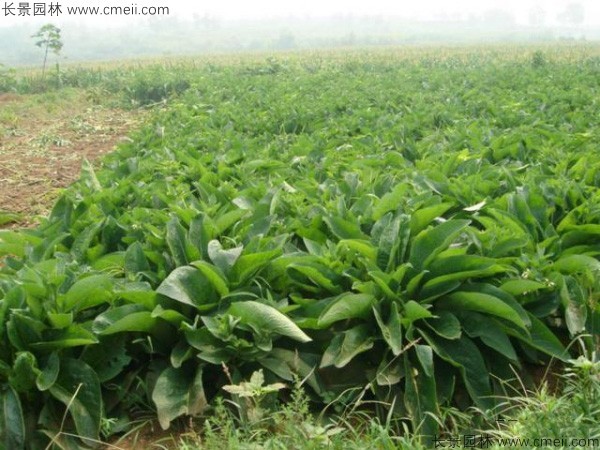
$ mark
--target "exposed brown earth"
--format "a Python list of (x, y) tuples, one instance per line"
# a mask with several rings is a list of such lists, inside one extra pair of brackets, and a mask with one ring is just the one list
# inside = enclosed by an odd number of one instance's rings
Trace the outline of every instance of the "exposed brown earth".
[(19, 219), (3, 227), (29, 226), (36, 222), (36, 217), (48, 212), (61, 189), (70, 184), (78, 178), (84, 158), (92, 162), (114, 149), (115, 145), (126, 138), (129, 131), (141, 121), (140, 111), (129, 111), (95, 104), (81, 92), (67, 92), (63, 97), (60, 93), (48, 96), (22, 96), (15, 94), (0, 94), (0, 212), (16, 213)]

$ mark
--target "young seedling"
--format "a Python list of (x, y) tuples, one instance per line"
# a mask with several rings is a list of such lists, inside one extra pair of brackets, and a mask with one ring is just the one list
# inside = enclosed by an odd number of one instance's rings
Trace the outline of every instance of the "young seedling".
[(261, 407), (261, 403), (266, 396), (271, 393), (277, 392), (282, 389), (286, 388), (286, 385), (282, 383), (276, 383), (265, 385), (264, 375), (262, 369), (254, 372), (248, 382), (242, 382), (237, 385), (226, 385), (222, 388), (233, 395), (237, 396), (244, 401), (238, 405), (242, 419), (249, 424), (258, 423), (264, 416), (264, 412)]

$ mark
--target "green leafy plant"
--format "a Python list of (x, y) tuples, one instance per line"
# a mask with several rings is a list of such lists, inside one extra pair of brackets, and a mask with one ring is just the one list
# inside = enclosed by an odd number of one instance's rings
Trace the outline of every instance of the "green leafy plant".
[(244, 381), (236, 385), (224, 385), (223, 389), (232, 395), (236, 399), (240, 399), (236, 404), (240, 412), (240, 416), (244, 422), (251, 424), (258, 422), (266, 416), (261, 405), (267, 395), (276, 393), (285, 388), (285, 384), (279, 383), (272, 383), (264, 386), (265, 381), (263, 371), (259, 370), (253, 373), (249, 381)]
[[(340, 412), (355, 405), (370, 405), (383, 429), (411, 429), (426, 447), (439, 430), (444, 410), (477, 407), (486, 418), (499, 412), (498, 399), (516, 372), (557, 359), (565, 362), (592, 351), (598, 343), (599, 161), (594, 150), (593, 99), (597, 68), (593, 60), (553, 61), (553, 79), (531, 66), (528, 51), (519, 57), (457, 52), (398, 59), (375, 55), (349, 55), (309, 69), (300, 56), (273, 72), (273, 61), (214, 65), (178, 74), (179, 67), (165, 67), (135, 74), (126, 71), (82, 75), (80, 85), (100, 85), (119, 91), (146, 79), (139, 103), (155, 100), (153, 87), (165, 81), (190, 80), (180, 86), (158, 91), (172, 100), (97, 168), (84, 164), (80, 179), (63, 193), (37, 229), (0, 231), (0, 394), (9, 414), (1, 417), (1, 437), (8, 448), (42, 448), (59, 435), (74, 446), (97, 440), (109, 417), (133, 424), (140, 413), (154, 412), (165, 429), (183, 417), (207, 414), (224, 385), (238, 385), (259, 372), (269, 385), (305, 380), (303, 386), (316, 406)], [(326, 434), (328, 423), (313, 423), (304, 436)], [(576, 336), (585, 344), (582, 350), (564, 345)]]

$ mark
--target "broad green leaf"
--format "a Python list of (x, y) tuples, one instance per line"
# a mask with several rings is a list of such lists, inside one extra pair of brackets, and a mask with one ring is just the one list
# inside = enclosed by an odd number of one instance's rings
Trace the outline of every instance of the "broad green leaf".
[(405, 255), (408, 245), (410, 237), (409, 217), (404, 214), (399, 214), (387, 225), (382, 230), (377, 243), (378, 247), (377, 260), (377, 264), (380, 269), (389, 273), (394, 271), (397, 267), (402, 265), (405, 261)]
[(226, 250), (223, 250), (221, 243), (216, 240), (211, 240), (208, 244), (208, 255), (213, 264), (219, 268), (223, 273), (227, 275), (238, 259), (243, 251), (243, 247), (241, 246)]
[(10, 342), (17, 350), (24, 351), (29, 350), (29, 346), (32, 344), (43, 340), (41, 333), (47, 329), (46, 325), (42, 322), (30, 317), (25, 313), (21, 311), (13, 311), (6, 325), (7, 333)]
[(349, 249), (374, 262), (376, 261), (377, 253), (377, 249), (372, 245), (370, 241), (366, 240), (352, 239), (343, 239), (338, 242), (337, 248), (339, 252), (343, 248)]
[(49, 389), (55, 382), (58, 376), (59, 371), (60, 367), (60, 359), (57, 352), (52, 352), (49, 356), (46, 362), (45, 366), (42, 370), (38, 375), (36, 379), (36, 383), (37, 387), (40, 391), (44, 391)]
[(394, 356), (398, 356), (403, 350), (401, 317), (398, 310), (398, 306), (396, 302), (391, 303), (389, 317), (386, 323), (376, 308), (377, 307), (373, 307), (373, 312), (384, 339), (392, 351)]
[(411, 215), (410, 224), (410, 230), (412, 235), (415, 236), (424, 229), (436, 218), (441, 216), (454, 205), (451, 203), (441, 203), (417, 210)]
[(188, 305), (194, 306), (201, 310), (212, 307), (218, 300), (216, 293), (213, 286), (203, 273), (196, 268), (188, 266), (175, 268), (157, 289), (157, 293), (168, 297)]
[(142, 245), (138, 241), (129, 246), (125, 253), (125, 270), (129, 273), (136, 274), (141, 272), (150, 271), (150, 266), (146, 257), (144, 253)]
[(73, 313), (71, 312), (69, 313), (48, 313), (48, 319), (52, 326), (57, 329), (65, 328), (69, 326), (73, 323)]
[(170, 309), (164, 309), (161, 305), (157, 305), (151, 313), (151, 318), (159, 318), (177, 327), (187, 320), (186, 316), (177, 311)]
[(215, 228), (214, 235), (217, 236), (222, 234), (241, 219), (249, 213), (247, 210), (241, 209), (235, 209), (219, 216), (219, 217), (215, 219), (214, 224)]
[(421, 330), (421, 334), (437, 355), (449, 363), (459, 368), (467, 389), (473, 402), (484, 410), (492, 409), (495, 403), (492, 395), (492, 391), (490, 385), (489, 372), (486, 366), (483, 358), (478, 348), (470, 339), (465, 336), (454, 340), (447, 340), (440, 338), (436, 338)]
[(553, 269), (559, 272), (567, 274), (582, 273), (589, 271), (600, 273), (600, 261), (592, 257), (584, 255), (570, 255), (558, 259), (552, 266)]
[(569, 358), (569, 354), (555, 334), (541, 321), (532, 315), (530, 315), (531, 324), (530, 333), (531, 344), (533, 347), (543, 351), (549, 355), (553, 356), (565, 362)]
[(402, 323), (404, 326), (408, 326), (414, 322), (421, 319), (429, 318), (433, 317), (432, 313), (427, 309), (416, 302), (412, 300), (404, 304), (404, 310), (402, 316)]
[(547, 288), (544, 284), (536, 281), (524, 279), (512, 279), (503, 283), (499, 288), (514, 296), (522, 295), (542, 289)]
[(86, 253), (95, 237), (96, 237), (101, 230), (104, 224), (104, 221), (99, 221), (94, 223), (93, 223), (87, 227), (77, 235), (71, 247), (71, 252), (74, 258), (78, 261), (82, 262)]
[(274, 259), (281, 255), (282, 251), (278, 249), (269, 251), (253, 253), (243, 254), (237, 259), (231, 270), (231, 279), (235, 281), (239, 286), (247, 283), (270, 263)]
[(377, 203), (373, 210), (373, 220), (380, 220), (387, 212), (394, 211), (402, 205), (406, 197), (406, 193), (408, 189), (408, 184), (397, 184), (393, 189), (393, 190), (383, 195)]
[(84, 349), (81, 359), (89, 365), (96, 373), (100, 382), (104, 383), (120, 375), (132, 359), (128, 354), (127, 345), (129, 339), (127, 335), (122, 335), (114, 336), (110, 336), (102, 337), (101, 341), (97, 344), (88, 346)]
[(226, 277), (219, 269), (218, 267), (209, 263), (205, 261), (200, 261), (191, 262), (191, 265), (195, 267), (203, 273), (204, 275), (213, 286), (219, 295), (222, 296), (229, 294), (229, 289)]
[(74, 310), (80, 311), (105, 303), (111, 302), (114, 297), (113, 284), (111, 278), (107, 275), (91, 275), (75, 282), (67, 292), (62, 300), (62, 308), (66, 311)]
[(440, 277), (429, 281), (423, 285), (418, 294), (419, 300), (423, 303), (432, 303), (436, 299), (457, 290), (462, 285), (461, 281), (449, 279), (445, 277)]
[(382, 386), (392, 386), (400, 382), (405, 375), (401, 362), (397, 358), (393, 358), (391, 362), (386, 359), (382, 359), (381, 363), (377, 369), (376, 376), (377, 385)]
[(319, 355), (278, 348), (274, 348), (270, 354), (270, 355), (280, 361), (285, 361), (291, 371), (302, 379), (305, 379), (307, 383), (314, 391), (316, 393), (320, 395), (324, 394), (324, 389), (319, 379), (315, 374), (315, 368), (318, 367), (319, 361)]
[(446, 297), (439, 299), (436, 303), (437, 307), (452, 311), (474, 311), (493, 315), (512, 322), (525, 330), (526, 326), (518, 312), (498, 298), (488, 294), (482, 293), (461, 291), (450, 294)]
[(203, 411), (207, 406), (202, 383), (202, 370), (199, 370), (195, 375), (189, 371), (182, 368), (176, 369), (170, 366), (161, 373), (156, 382), (152, 395), (152, 399), (156, 406), (160, 425), (165, 430), (169, 428), (170, 424), (174, 419), (183, 415), (196, 415)]
[(391, 290), (390, 284), (395, 281), (389, 274), (379, 271), (369, 271), (368, 274), (370, 278), (374, 281), (381, 290), (386, 297), (391, 300), (399, 300), (400, 296)]
[(357, 355), (371, 349), (374, 344), (374, 339), (367, 325), (363, 324), (335, 336), (328, 348), (325, 352), (321, 361), (320, 367), (323, 368), (332, 365), (338, 368), (344, 367)]
[(449, 246), (457, 237), (471, 222), (467, 220), (449, 220), (432, 228), (421, 231), (413, 240), (410, 251), (409, 261), (417, 271), (420, 271), (428, 266), (431, 261), (440, 253), (448, 248)]
[(259, 361), (261, 365), (275, 374), (280, 378), (288, 381), (292, 381), (294, 379), (294, 375), (290, 369), (287, 363), (283, 360), (275, 358), (264, 358)]
[(411, 278), (408, 282), (406, 286), (406, 295), (412, 298), (417, 297), (418, 292), (423, 280), (424, 280), (428, 273), (427, 271), (423, 271), (418, 273)]
[(84, 326), (79, 324), (73, 324), (65, 328), (59, 329), (50, 329), (45, 331), (43, 335), (43, 340), (31, 344), (32, 348), (39, 350), (56, 350), (64, 348), (77, 347), (95, 344), (99, 341), (96, 336)]
[(156, 291), (154, 291), (149, 283), (145, 282), (130, 282), (117, 286), (115, 293), (117, 297), (126, 301), (125, 302), (143, 305), (146, 309), (151, 310), (157, 305), (157, 299), (158, 295)]
[(177, 343), (173, 348), (170, 355), (170, 362), (173, 367), (177, 369), (181, 367), (183, 363), (193, 357), (196, 353), (194, 348), (190, 346), (187, 342), (182, 340)]
[(19, 397), (13, 388), (9, 385), (5, 385), (0, 388), (0, 399), (1, 403), (0, 416), (0, 442), (5, 450), (21, 450), (25, 449), (26, 440), (25, 425), (22, 406)]
[(513, 362), (517, 362), (518, 358), (508, 336), (501, 327), (497, 324), (496, 320), (487, 316), (478, 313), (470, 312), (461, 312), (463, 330), (472, 338), (480, 338), (487, 346), (500, 353)]
[(166, 229), (166, 241), (174, 261), (177, 266), (182, 266), (188, 264), (188, 261), (186, 249), (186, 231), (177, 218), (174, 216), (167, 222)]
[(157, 319), (153, 317), (151, 312), (146, 310), (142, 305), (130, 304), (110, 309), (96, 317), (93, 323), (93, 332), (100, 335), (108, 335), (123, 332), (148, 332), (152, 330), (156, 324)]
[(417, 344), (415, 347), (415, 352), (424, 372), (427, 377), (432, 377), (434, 374), (433, 353), (432, 348), (428, 345), (424, 345)]
[[(412, 425), (420, 430), (424, 444), (429, 448), (433, 447), (433, 439), (438, 433), (438, 425), (434, 417), (439, 416), (436, 385), (434, 377), (426, 375), (428, 371), (432, 371), (432, 367), (426, 369), (419, 358), (419, 364), (415, 367), (411, 367), (408, 356), (403, 360), (405, 376), (405, 388), (404, 403), (411, 417)], [(423, 349), (423, 358), (426, 364), (430, 363), (428, 352), (422, 345)]]
[(571, 337), (584, 332), (586, 328), (588, 306), (587, 305), (588, 301), (587, 296), (582, 287), (576, 279), (570, 276), (563, 276), (564, 282), (560, 291), (561, 300), (565, 309), (565, 321)]
[(528, 327), (530, 326), (529, 314), (517, 300), (513, 296), (501, 289), (488, 283), (470, 283), (461, 285), (461, 291), (487, 294), (497, 298), (502, 301), (518, 313), (524, 324)]
[(187, 343), (194, 348), (201, 351), (212, 351), (217, 350), (223, 343), (206, 327), (195, 329), (187, 329), (184, 333)]
[(318, 286), (323, 288), (332, 293), (339, 293), (341, 289), (336, 282), (339, 277), (330, 269), (323, 265), (312, 263), (292, 263), (287, 266), (286, 270), (291, 277), (300, 282), (300, 278), (294, 275), (296, 272), (307, 278)]
[(451, 340), (460, 338), (462, 333), (461, 328), (461, 324), (455, 315), (447, 311), (441, 310), (435, 312), (436, 317), (430, 318), (427, 320), (427, 324), (435, 333), (444, 338)]
[[(0, 256), (9, 255), (13, 255), (22, 258), (25, 254), (25, 250), (27, 246), (28, 242), (22, 234), (15, 231), (6, 231), (0, 231)], [(2, 224), (2, 213), (0, 210), (0, 227)]]
[(365, 318), (369, 316), (376, 299), (371, 294), (359, 294), (347, 293), (339, 296), (337, 300), (330, 304), (330, 306), (323, 312), (319, 318), (318, 323), (320, 327), (326, 328), (330, 326), (334, 323), (341, 320), (361, 318)]
[(34, 387), (36, 376), (40, 371), (37, 366), (37, 361), (35, 356), (29, 352), (18, 352), (17, 354), (8, 380), (11, 387), (12, 387), (18, 392), (27, 393)]
[(328, 225), (333, 234), (339, 239), (353, 239), (364, 240), (368, 238), (362, 231), (359, 226), (357, 222), (351, 221), (346, 220), (338, 216), (332, 216), (328, 217), (323, 217), (324, 222)]
[(102, 400), (99, 380), (95, 372), (83, 361), (70, 358), (62, 358), (60, 366), (59, 374), (55, 382), (49, 389), (51, 395), (68, 407), (76, 429), (77, 434), (83, 438), (98, 440), (102, 408)]
[(468, 278), (479, 278), (489, 276), (507, 271), (509, 267), (498, 264), (495, 259), (483, 257), (475, 255), (454, 255), (450, 256), (440, 256), (434, 259), (428, 268), (430, 273), (429, 277), (431, 278), (426, 285), (430, 283), (452, 280), (464, 280)]
[(254, 301), (233, 302), (228, 311), (229, 314), (240, 318), (242, 322), (251, 326), (256, 331), (271, 333), (289, 337), (300, 342), (308, 342), (312, 339), (304, 333), (293, 321), (276, 309), (268, 305)]
[(207, 258), (208, 242), (215, 237), (214, 228), (209, 225), (210, 219), (209, 220), (203, 212), (194, 217), (191, 222), (188, 237), (191, 245), (195, 246), (198, 250), (202, 258)]

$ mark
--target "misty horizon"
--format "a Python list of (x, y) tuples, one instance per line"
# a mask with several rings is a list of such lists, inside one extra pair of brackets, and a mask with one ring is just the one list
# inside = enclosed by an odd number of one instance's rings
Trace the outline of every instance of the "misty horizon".
[[(259, 11), (245, 3), (235, 1), (209, 2), (183, 14), (181, 2), (169, 2), (169, 15), (157, 16), (101, 16), (66, 16), (67, 1), (63, 6), (63, 16), (38, 18), (15, 17), (10, 21), (0, 19), (0, 64), (9, 65), (35, 64), (41, 56), (30, 37), (44, 23), (53, 23), (62, 29), (64, 48), (55, 62), (118, 59), (136, 57), (189, 55), (219, 52), (285, 50), (415, 44), (448, 44), (511, 42), (552, 42), (562, 40), (600, 41), (600, 4), (589, 0), (540, 2), (535, 0), (478, 2), (463, 0), (453, 3), (452, 7), (438, 0), (424, 0), (418, 7), (373, 0), (366, 11), (365, 2), (331, 0), (316, 9), (316, 0), (282, 5), (271, 0), (262, 0), (252, 4), (272, 7)], [(227, 14), (226, 6), (239, 6)], [(151, 3), (157, 8), (160, 0)]]

